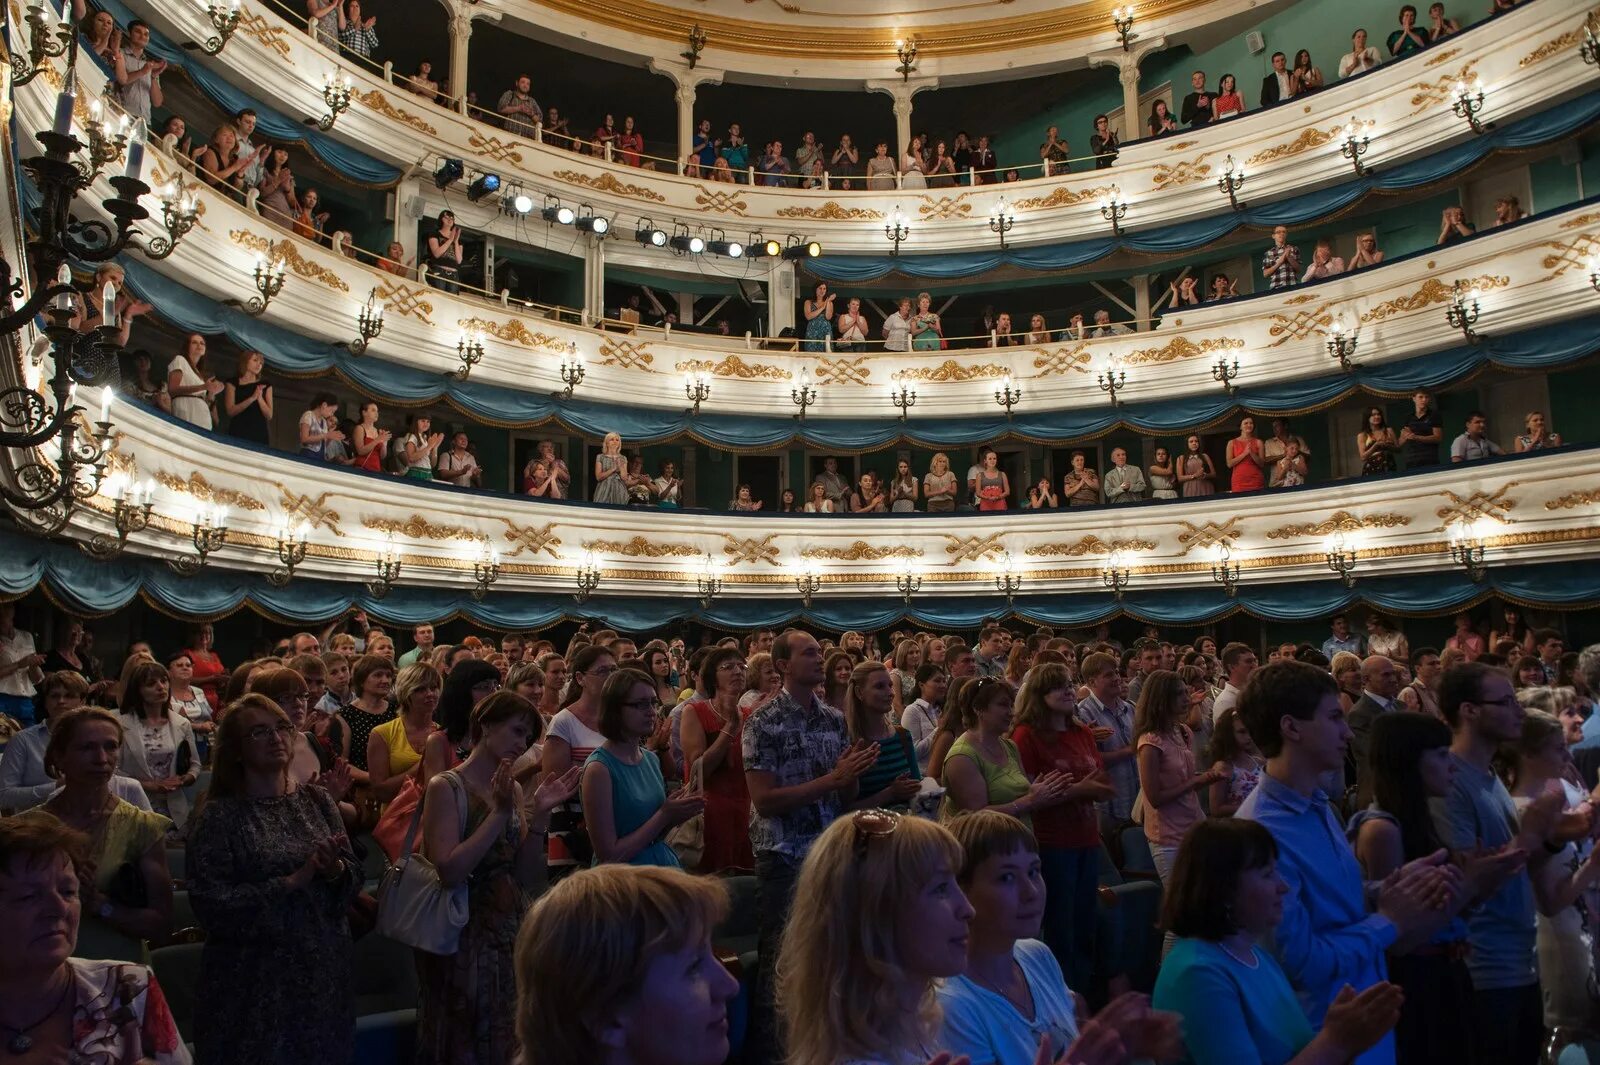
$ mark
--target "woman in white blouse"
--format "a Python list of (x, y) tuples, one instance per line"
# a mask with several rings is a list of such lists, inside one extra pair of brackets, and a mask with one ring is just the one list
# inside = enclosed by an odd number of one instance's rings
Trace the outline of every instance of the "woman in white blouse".
[(804, 512), (809, 514), (820, 513), (834, 513), (833, 502), (826, 497), (826, 486), (820, 481), (815, 481), (810, 488), (810, 495), (803, 508)]
[(922, 141), (920, 136), (913, 136), (907, 150), (902, 156), (900, 162), (901, 183), (903, 188), (912, 189), (923, 189), (927, 188), (923, 155)]

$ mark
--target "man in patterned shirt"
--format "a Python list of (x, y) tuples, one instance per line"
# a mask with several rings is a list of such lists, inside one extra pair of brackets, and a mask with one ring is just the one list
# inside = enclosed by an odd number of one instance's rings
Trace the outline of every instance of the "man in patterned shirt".
[(1300, 274), (1300, 262), (1297, 248), (1287, 242), (1287, 228), (1280, 225), (1273, 230), (1273, 246), (1265, 252), (1262, 261), (1262, 274), (1269, 282), (1269, 288), (1274, 290), (1294, 286)]
[(772, 644), (773, 663), (783, 686), (771, 700), (752, 713), (742, 729), (742, 756), (751, 803), (750, 830), (756, 865), (760, 969), (757, 1000), (752, 1007), (748, 1061), (782, 1061), (773, 1002), (777, 955), (800, 865), (813, 842), (856, 795), (858, 778), (877, 758), (877, 746), (865, 742), (851, 743), (843, 714), (815, 696), (823, 678), (821, 645), (808, 633), (792, 630), (782, 633)]

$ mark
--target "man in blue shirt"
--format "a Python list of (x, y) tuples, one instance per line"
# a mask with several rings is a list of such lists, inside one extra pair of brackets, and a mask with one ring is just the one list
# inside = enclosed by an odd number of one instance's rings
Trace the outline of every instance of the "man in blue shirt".
[[(1456, 770), (1448, 796), (1429, 800), (1439, 839), (1453, 851), (1470, 855), (1485, 850), (1525, 854), (1529, 866), (1538, 867), (1563, 848), (1548, 841), (1565, 799), (1558, 788), (1530, 801), (1521, 816), (1491, 763), (1500, 745), (1520, 738), (1525, 714), (1506, 673), (1479, 663), (1465, 663), (1445, 671), (1440, 688), (1441, 709), (1452, 730), (1451, 758)], [(1480, 894), (1482, 901), (1467, 917), (1470, 952), (1466, 961), (1473, 985), (1472, 1035), (1484, 1061), (1504, 1065), (1535, 1065), (1540, 1060), (1545, 1027), (1536, 956), (1535, 900), (1529, 872), (1520, 862), (1505, 867), (1505, 875)]]
[[(1330, 674), (1303, 662), (1274, 663), (1254, 673), (1240, 695), (1237, 712), (1267, 763), (1259, 784), (1235, 815), (1258, 822), (1270, 831), (1279, 849), (1277, 871), (1288, 887), (1283, 916), (1274, 938), (1278, 959), (1313, 1027), (1320, 1027), (1328, 1006), (1346, 985), (1360, 991), (1387, 980), (1386, 951), (1398, 943), (1421, 943), (1443, 926), (1460, 905), (1460, 876), (1442, 851), (1404, 866), (1381, 890), (1370, 892), (1321, 781), (1340, 775), (1352, 736)], [(1396, 1056), (1392, 1032), (1356, 1060), (1361, 1065), (1393, 1065)], [(1376, 912), (1369, 911), (1369, 895), (1375, 895)]]
[(1363, 653), (1363, 641), (1361, 635), (1352, 633), (1348, 619), (1344, 614), (1335, 614), (1331, 620), (1332, 634), (1322, 645), (1322, 652), (1330, 661), (1341, 651), (1351, 653), (1361, 657)]

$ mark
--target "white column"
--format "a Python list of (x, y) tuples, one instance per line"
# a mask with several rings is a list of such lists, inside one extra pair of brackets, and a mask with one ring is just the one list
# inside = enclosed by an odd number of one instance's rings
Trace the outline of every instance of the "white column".
[(1136, 42), (1127, 52), (1120, 48), (1088, 54), (1087, 59), (1091, 67), (1114, 66), (1119, 69), (1119, 79), (1123, 90), (1124, 124), (1123, 141), (1130, 142), (1145, 135), (1140, 97), (1140, 63), (1145, 56), (1166, 46), (1164, 37), (1157, 37), (1149, 40)]
[(583, 310), (588, 319), (592, 322), (604, 317), (605, 240), (590, 235), (585, 243), (584, 254)]
[(1135, 316), (1138, 320), (1134, 328), (1138, 331), (1146, 331), (1151, 329), (1152, 305), (1150, 279), (1150, 275), (1136, 275), (1130, 279), (1135, 299)]
[(677, 106), (677, 166), (674, 171), (680, 173), (692, 146), (695, 127), (694, 108), (699, 84), (721, 84), (725, 71), (699, 66), (691, 69), (687, 63), (674, 60), (650, 59), (649, 70), (672, 80), (675, 86), (675, 98)]
[(469, 45), (475, 16), (471, 6), (463, 4), (451, 4), (448, 30), (450, 47), (447, 91), (453, 106), (462, 114), (466, 114), (466, 98), (468, 82), (468, 65)]
[(881, 92), (892, 97), (896, 126), (896, 164), (908, 148), (911, 139), (912, 101), (917, 92), (938, 87), (938, 77), (923, 77), (897, 81), (890, 79), (866, 81), (865, 88), (869, 91)]
[(777, 336), (782, 329), (794, 327), (796, 323), (795, 314), (796, 282), (794, 262), (781, 259), (769, 259), (768, 294), (768, 320), (766, 332), (768, 336)]

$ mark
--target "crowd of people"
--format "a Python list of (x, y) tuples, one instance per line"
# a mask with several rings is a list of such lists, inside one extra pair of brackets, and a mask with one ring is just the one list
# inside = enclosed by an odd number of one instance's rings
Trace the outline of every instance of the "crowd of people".
[[(350, 1063), (354, 1049), (353, 938), (373, 933), (361, 852), (422, 856), (464, 913), (447, 944), (416, 950), (418, 1062), (723, 1062), (729, 1056), (729, 1008), (741, 986), (713, 947), (739, 877), (752, 877), (758, 944), (740, 1060), (753, 1063), (1152, 1062), (1471, 1062), (1524, 1065), (1588, 1037), (1598, 1019), (1593, 936), (1600, 921), (1595, 774), (1600, 765), (1600, 645), (1569, 653), (1559, 630), (1529, 627), (1514, 606), (1459, 618), (1444, 648), (1412, 647), (1387, 618), (1334, 616), (1326, 642), (1257, 647), (1203, 636), (1175, 644), (1151, 625), (1124, 647), (1105, 626), (1075, 636), (988, 624), (973, 638), (915, 630), (820, 639), (802, 630), (647, 640), (584, 625), (564, 645), (518, 633), (441, 645), (431, 624), (413, 628), (406, 653), (364, 613), (287, 637), (229, 670), (204, 623), (159, 660), (137, 640), (112, 680), (80, 622), (58, 623), (58, 645), (44, 654), (1, 605), (0, 922), (13, 929), (0, 965), (9, 1031), (54, 1061), (91, 1046), (163, 1065), (190, 1061), (160, 986), (138, 959), (173, 934), (174, 849), (203, 943), (192, 1037), (198, 1062)], [(1163, 892), (1153, 981), (1106, 947), (1098, 884), (1105, 867), (1149, 869)], [(378, 925), (405, 937), (409, 933), (379, 901)]]

